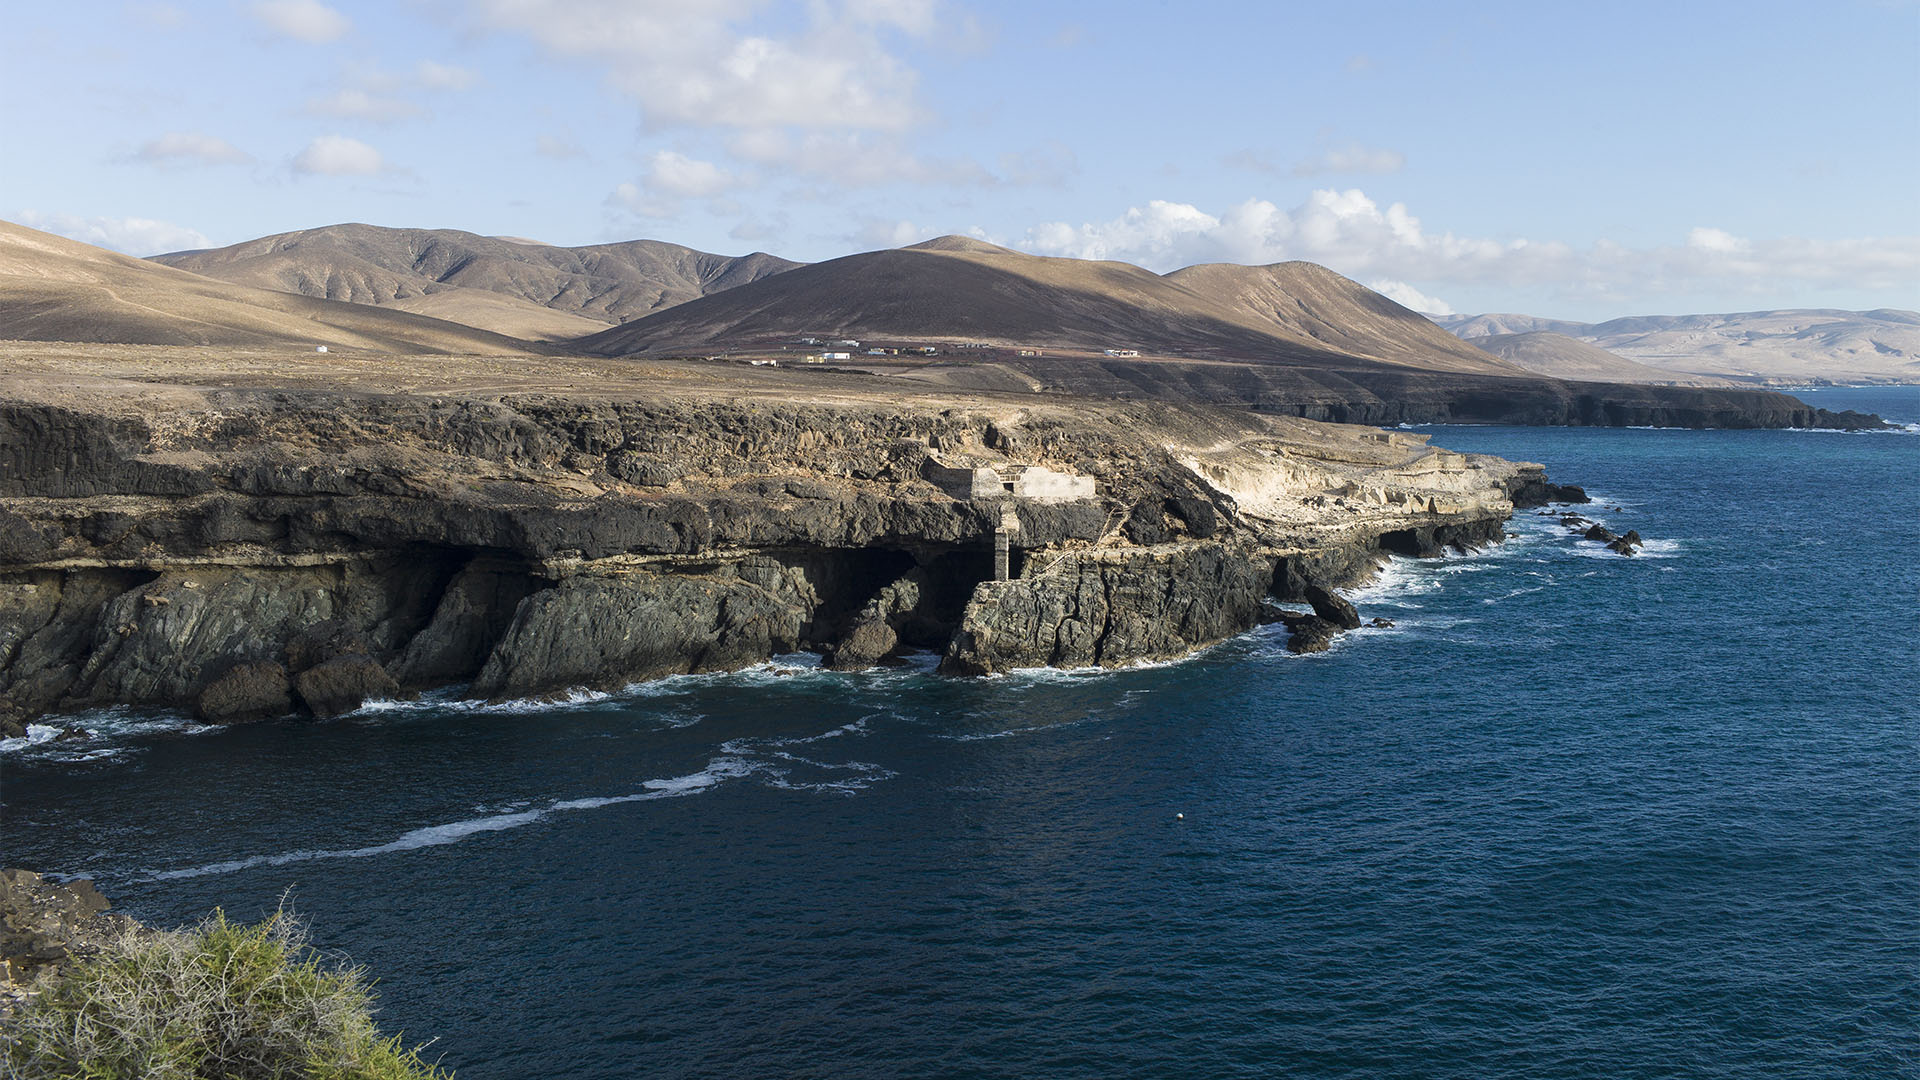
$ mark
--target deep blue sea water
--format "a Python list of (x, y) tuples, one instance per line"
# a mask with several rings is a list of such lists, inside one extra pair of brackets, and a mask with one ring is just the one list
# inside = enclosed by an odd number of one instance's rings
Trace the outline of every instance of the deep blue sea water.
[[(0, 862), (95, 877), (123, 910), (160, 924), (193, 920), (214, 905), (253, 918), (290, 893), (319, 940), (379, 974), (383, 1019), (469, 1077), (1895, 1077), (1920, 1069), (1920, 437), (1831, 433), (1445, 427), (1438, 444), (1538, 461), (1599, 496), (1588, 515), (1653, 539), (1645, 556), (1621, 559), (1523, 511), (1507, 544), (1475, 556), (1395, 564), (1358, 602), (1396, 627), (1350, 633), (1327, 655), (1292, 657), (1271, 627), (1176, 664), (1125, 671), (944, 681), (923, 669), (843, 676), (794, 661), (535, 711), (413, 704), (326, 723), (275, 722), (214, 731), (158, 716), (94, 715), (100, 741), (5, 748)], [(1808, 401), (1920, 421), (1920, 388), (1806, 393)]]

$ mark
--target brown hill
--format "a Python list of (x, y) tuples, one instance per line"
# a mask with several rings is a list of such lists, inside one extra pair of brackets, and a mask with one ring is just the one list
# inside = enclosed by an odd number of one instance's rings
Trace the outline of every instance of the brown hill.
[(1313, 366), (1384, 365), (1495, 375), (1521, 375), (1519, 370), (1449, 335), (1424, 318), (1326, 269), (1298, 262), (1267, 267), (1199, 266), (1162, 276), (1132, 264), (1032, 256), (961, 237), (945, 237), (912, 247), (864, 253), (807, 266), (673, 308), (582, 340), (576, 346), (605, 355), (668, 354), (773, 343), (801, 335), (908, 341), (965, 340), (1072, 350), (1136, 349), (1147, 354)]
[(1675, 372), (1640, 363), (1560, 333), (1539, 331), (1478, 337), (1472, 342), (1480, 348), (1531, 372), (1571, 380), (1693, 386), (1732, 386), (1724, 379)]
[(1295, 337), (1325, 344), (1339, 352), (1430, 370), (1514, 373), (1476, 347), (1459, 348), (1460, 340), (1411, 310), (1323, 266), (1302, 260), (1264, 266), (1203, 264), (1174, 271), (1167, 279), (1208, 297), (1225, 302), (1265, 324), (1277, 326)]
[(361, 224), (342, 224), (264, 237), (223, 248), (173, 253), (154, 257), (156, 261), (219, 279), (322, 298), (418, 311), (521, 337), (555, 340), (577, 337), (801, 265), (762, 253), (733, 258), (650, 240), (570, 248), (451, 230), (397, 229)]
[(344, 303), (218, 281), (10, 223), (0, 221), (0, 339), (175, 345), (322, 345), (383, 351), (499, 354), (528, 352), (528, 342), (435, 318)]

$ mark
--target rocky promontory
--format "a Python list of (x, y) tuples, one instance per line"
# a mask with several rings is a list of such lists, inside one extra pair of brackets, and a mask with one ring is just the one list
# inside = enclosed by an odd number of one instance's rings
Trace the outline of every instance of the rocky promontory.
[(669, 674), (737, 669), (789, 650), (818, 650), (836, 667), (861, 667), (914, 648), (939, 652), (942, 671), (978, 674), (1036, 665), (1112, 665), (1181, 655), (1270, 620), (1269, 598), (1328, 608), (1330, 590), (1370, 575), (1383, 551), (1418, 555), (1495, 540), (1513, 507), (1563, 497), (1534, 466), (1431, 448), (1424, 437), (1202, 406), (954, 392), (883, 377), (752, 371), (721, 364), (253, 353), (179, 348), (13, 345), (0, 391), (0, 706), (13, 721), (114, 703), (184, 709), (210, 721), (349, 711), (367, 700), (451, 685), (494, 700), (618, 686)]

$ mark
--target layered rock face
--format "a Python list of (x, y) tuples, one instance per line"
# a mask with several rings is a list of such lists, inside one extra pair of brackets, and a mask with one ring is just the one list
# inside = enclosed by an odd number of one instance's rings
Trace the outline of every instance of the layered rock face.
[[(623, 685), (668, 674), (736, 669), (794, 649), (820, 650), (835, 667), (862, 667), (911, 648), (940, 651), (946, 672), (981, 673), (1035, 665), (1109, 665), (1176, 656), (1256, 626), (1270, 597), (1326, 606), (1314, 593), (1368, 574), (1382, 550), (1428, 555), (1448, 544), (1493, 540), (1514, 504), (1556, 496), (1535, 467), (1430, 448), (1422, 437), (1200, 407), (942, 394), (880, 378), (831, 383), (799, 372), (744, 380), (719, 367), (598, 362), (583, 369), (437, 358), (429, 375), (397, 363), (350, 372), (289, 359), (270, 370), (162, 349), (128, 364), (66, 355), (23, 364), (0, 387), (0, 708), (12, 720), (112, 703), (181, 708), (218, 722), (300, 711), (326, 716), (417, 689), (457, 684), (496, 700)], [(1034, 465), (1093, 480), (1093, 498), (957, 497), (923, 477), (953, 464), (1007, 471)], [(994, 580), (994, 533), (1011, 534), (1011, 580)]]

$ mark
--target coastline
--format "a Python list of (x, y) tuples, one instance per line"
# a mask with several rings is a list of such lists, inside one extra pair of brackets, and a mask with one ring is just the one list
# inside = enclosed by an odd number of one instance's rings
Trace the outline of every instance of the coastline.
[[(1111, 666), (1183, 656), (1260, 624), (1267, 597), (1313, 606), (1312, 637), (1353, 626), (1351, 607), (1333, 597), (1383, 550), (1422, 554), (1496, 540), (1511, 509), (1553, 495), (1539, 466), (1436, 449), (1424, 437), (1200, 406), (1017, 397), (930, 389), (884, 399), (800, 376), (748, 377), (711, 368), (607, 361), (587, 368), (442, 358), (429, 373), (365, 363), (342, 380), (336, 360), (214, 363), (183, 349), (169, 364), (57, 360), (13, 373), (0, 393), (0, 580), (14, 600), (0, 616), (0, 695), (16, 731), (29, 719), (107, 706), (184, 709), (217, 724), (291, 713), (337, 716), (372, 701), (456, 684), (496, 702), (612, 688), (676, 673), (735, 670), (793, 650), (820, 652), (832, 666), (867, 667), (907, 648), (939, 651), (948, 674), (982, 674), (1031, 666)], [(955, 467), (1032, 486), (1028, 494), (942, 488)], [(1005, 581), (992, 563), (996, 536), (1007, 549)]]

